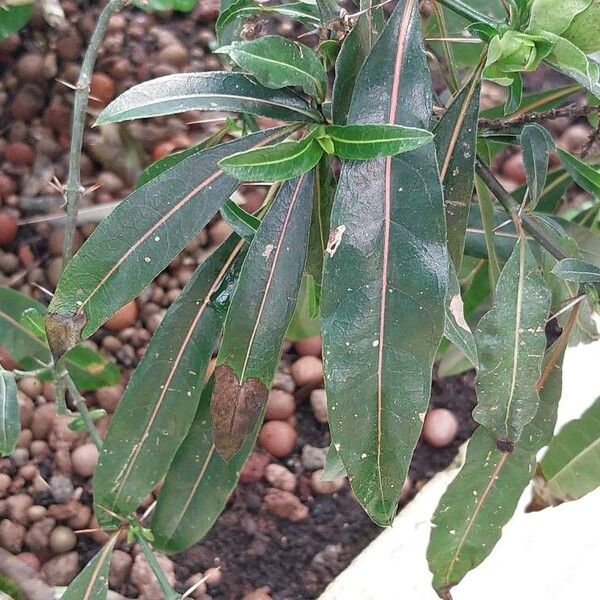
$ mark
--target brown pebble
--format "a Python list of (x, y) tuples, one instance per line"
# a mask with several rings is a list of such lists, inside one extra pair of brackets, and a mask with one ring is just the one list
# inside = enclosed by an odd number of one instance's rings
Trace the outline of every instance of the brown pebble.
[(28, 516), (27, 514), (29, 509), (33, 504), (33, 499), (27, 494), (16, 494), (6, 499), (6, 506), (7, 516), (13, 521), (26, 525), (28, 522)]
[(27, 515), (29, 519), (32, 523), (39, 521), (44, 518), (47, 514), (47, 510), (44, 506), (36, 505), (32, 505), (28, 510)]
[(90, 88), (90, 105), (97, 108), (105, 107), (114, 97), (116, 91), (114, 82), (111, 77), (103, 73), (96, 73), (92, 76)]
[(25, 536), (25, 542), (28, 548), (33, 551), (38, 553), (46, 551), (48, 548), (50, 535), (55, 526), (55, 520), (49, 517), (44, 517), (33, 524)]
[(79, 570), (79, 556), (76, 551), (72, 551), (65, 554), (58, 555), (44, 564), (41, 571), (47, 584), (53, 586), (67, 586), (75, 577)]
[(327, 398), (325, 389), (316, 389), (311, 391), (310, 398), (310, 404), (313, 414), (318, 422), (323, 423), (327, 423), (328, 419)]
[(515, 153), (505, 161), (502, 168), (503, 174), (509, 179), (519, 185), (525, 183), (526, 179), (525, 169), (521, 153)]
[(75, 533), (69, 528), (65, 526), (57, 526), (52, 532), (50, 536), (50, 547), (53, 552), (60, 554), (72, 550), (75, 546), (77, 541)]
[(25, 526), (7, 519), (3, 519), (0, 523), (0, 546), (6, 550), (14, 554), (21, 552), (22, 547), (26, 532)]
[(8, 491), (11, 484), (11, 480), (10, 476), (5, 473), (0, 473), (0, 498), (4, 497)]
[[(118, 405), (123, 392), (123, 387), (118, 384), (116, 385), (104, 387), (97, 390), (95, 394), (98, 405), (109, 413), (114, 413)], [(123, 346), (119, 340), (119, 348)], [(106, 336), (110, 338), (114, 336)]]
[(21, 552), (15, 557), (35, 571), (39, 571), (41, 565), (40, 561), (36, 555), (30, 552)]
[(221, 581), (222, 578), (221, 569), (215, 567), (211, 567), (204, 572), (205, 580), (208, 587), (211, 588), (217, 587)]
[(207, 586), (204, 580), (204, 575), (202, 572), (191, 575), (185, 582), (184, 586), (187, 590), (193, 586), (197, 586), (194, 590), (189, 596), (195, 600), (203, 600), (204, 597), (207, 591)]
[(296, 476), (284, 466), (276, 463), (271, 463), (266, 468), (264, 474), (265, 479), (275, 488), (286, 491), (291, 492), (295, 489), (297, 482)]
[(41, 395), (43, 390), (43, 383), (36, 378), (32, 377), (25, 377), (20, 379), (18, 383), (18, 388), (34, 401), (37, 397)]
[(114, 332), (119, 332), (126, 328), (134, 325), (137, 319), (138, 313), (137, 301), (133, 300), (123, 306), (106, 321), (104, 327)]
[(277, 389), (273, 389), (269, 391), (266, 407), (265, 419), (270, 420), (286, 420), (294, 414), (296, 406), (293, 395), (283, 390)]
[(109, 582), (111, 588), (117, 588), (127, 582), (130, 575), (133, 559), (129, 553), (117, 549), (113, 551), (110, 563)]
[(292, 493), (276, 489), (270, 489), (263, 499), (263, 508), (281, 518), (294, 522), (298, 522), (307, 518), (309, 514), (309, 509), (301, 502), (299, 498)]
[(45, 72), (44, 58), (41, 54), (28, 53), (21, 56), (17, 62), (16, 67), (17, 74), (22, 81), (38, 82), (44, 78)]
[(302, 340), (296, 341), (294, 345), (299, 355), (304, 356), (313, 356), (320, 357), (322, 350), (322, 345), (321, 336), (317, 335), (312, 337), (306, 338)]
[(14, 166), (17, 167), (24, 167), (29, 166), (33, 163), (34, 157), (34, 151), (27, 143), (20, 141), (16, 141), (6, 145), (5, 156), (6, 160)]
[(5, 199), (15, 193), (17, 188), (14, 180), (6, 173), (0, 172), (0, 199)]
[(54, 403), (48, 403), (42, 405), (35, 409), (32, 420), (31, 429), (34, 439), (39, 440), (45, 440), (47, 437), (50, 430), (51, 430), (56, 413)]
[(253, 451), (249, 456), (242, 469), (240, 475), (240, 483), (247, 484), (258, 482), (263, 477), (264, 471), (271, 459), (267, 454), (259, 451)]
[(209, 235), (211, 240), (214, 245), (219, 245), (229, 237), (233, 233), (233, 229), (225, 220), (220, 220), (209, 228)]
[(98, 461), (99, 453), (97, 447), (92, 443), (86, 443), (76, 448), (71, 454), (71, 459), (74, 471), (82, 477), (91, 477), (94, 473)]
[(288, 423), (284, 421), (277, 421), (273, 420), (265, 423), (261, 429), (258, 438), (258, 444), (273, 456), (280, 458), (288, 456), (294, 449), (297, 437), (295, 429)]
[(18, 229), (18, 224), (17, 220), (13, 214), (7, 211), (0, 211), (0, 246), (6, 246), (12, 243), (16, 236)]
[(189, 57), (187, 49), (181, 44), (177, 43), (173, 43), (168, 45), (160, 50), (157, 57), (159, 62), (164, 62), (177, 67), (182, 67), (186, 65)]
[(31, 457), (39, 461), (44, 459), (50, 454), (50, 450), (47, 443), (43, 440), (33, 440), (30, 446)]
[(314, 356), (302, 356), (291, 365), (291, 374), (295, 382), (299, 386), (311, 385), (315, 386), (320, 384), (323, 379), (323, 365), (321, 360)]
[(569, 152), (574, 153), (580, 152), (584, 144), (588, 141), (591, 131), (590, 127), (582, 123), (578, 123), (570, 126), (560, 137), (557, 143), (558, 147)]
[(443, 408), (437, 408), (428, 411), (425, 418), (422, 435), (423, 439), (431, 446), (438, 448), (444, 447), (450, 444), (455, 438), (458, 432), (459, 426), (458, 420), (454, 414), (450, 410)]
[(266, 587), (265, 588), (261, 588), (247, 593), (243, 596), (242, 600), (272, 600), (271, 596), (268, 592), (270, 588)]
[(323, 481), (321, 478), (323, 474), (323, 469), (315, 470), (311, 475), (311, 488), (315, 493), (323, 495), (331, 495), (341, 490), (345, 484), (345, 478), (336, 478), (330, 481)]
[(26, 394), (22, 391), (18, 389), (17, 395), (17, 399), (19, 407), (20, 419), (20, 424), (22, 429), (26, 429), (30, 427), (32, 423), (33, 419), (34, 411), (34, 405), (33, 401), (30, 396)]

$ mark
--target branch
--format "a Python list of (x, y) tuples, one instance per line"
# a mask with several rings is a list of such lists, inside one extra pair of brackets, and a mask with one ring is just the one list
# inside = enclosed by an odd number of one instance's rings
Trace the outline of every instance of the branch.
[(85, 400), (77, 388), (70, 375), (66, 371), (62, 376), (71, 395), (78, 411), (82, 418), (86, 428), (94, 444), (95, 444), (99, 451), (102, 449), (102, 441), (90, 413)]
[(482, 22), (493, 26), (499, 22), (476, 10), (461, 0), (435, 0), (456, 14), (466, 19), (469, 23)]
[(72, 257), (73, 242), (77, 223), (77, 215), (79, 203), (84, 191), (80, 179), (80, 162), (89, 96), (89, 89), (97, 55), (108, 26), (109, 21), (113, 14), (128, 4), (131, 0), (111, 0), (102, 11), (86, 51), (75, 90), (75, 97), (73, 111), (71, 143), (69, 157), (69, 171), (67, 181), (64, 187), (64, 197), (67, 215), (64, 234), (63, 255), (63, 269)]
[(174, 591), (166, 577), (163, 570), (146, 539), (140, 531), (135, 531), (135, 538), (143, 553), (146, 560), (154, 573), (163, 593), (165, 600), (177, 600), (181, 597)]

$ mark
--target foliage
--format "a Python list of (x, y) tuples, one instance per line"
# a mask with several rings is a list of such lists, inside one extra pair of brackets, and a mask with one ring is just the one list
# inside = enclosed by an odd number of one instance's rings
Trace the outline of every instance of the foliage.
[[(558, 108), (582, 87), (597, 95), (600, 90), (600, 68), (590, 56), (597, 2), (552, 0), (477, 2), (443, 0), (428, 20), (420, 17), (417, 0), (399, 0), (386, 20), (381, 8), (361, 1), (359, 13), (343, 19), (332, 2), (294, 2), (268, 6), (251, 0), (224, 1), (216, 28), (227, 71), (170, 75), (135, 85), (104, 108), (96, 125), (202, 110), (232, 113), (221, 130), (192, 148), (159, 160), (143, 172), (136, 189), (97, 228), (66, 266), (48, 308), (7, 289), (0, 290), (0, 331), (2, 342), (25, 371), (0, 372), (1, 451), (10, 452), (18, 435), (15, 379), (30, 373), (66, 384), (77, 407), (72, 426), (94, 431), (93, 418), (78, 391), (115, 383), (118, 371), (81, 343), (151, 282), (218, 211), (235, 232), (200, 265), (156, 332), (111, 421), (93, 483), (96, 515), (103, 528), (129, 530), (151, 562), (167, 598), (177, 598), (151, 558), (150, 545), (170, 553), (184, 550), (205, 534), (216, 520), (255, 441), (286, 336), (296, 340), (321, 330), (332, 444), (327, 461), (328, 474), (347, 473), (357, 499), (376, 523), (391, 524), (429, 400), (434, 360), (446, 374), (476, 368), (478, 404), (472, 415), (481, 425), (469, 443), (464, 466), (439, 503), (428, 553), (435, 589), (443, 596), (490, 553), (536, 470), (551, 501), (577, 498), (598, 485), (598, 404), (552, 439), (561, 386), (562, 357), (569, 342), (597, 338), (593, 317), (600, 287), (600, 175), (593, 162), (560, 150), (561, 167), (550, 169), (554, 143), (535, 111)], [(253, 39), (243, 25), (259, 14), (272, 12), (290, 17), (319, 35), (315, 44), (270, 35)], [(511, 196), (488, 169), (495, 153), (508, 144), (522, 150), (527, 183)], [(106, 598), (106, 572), (115, 536), (68, 589), (72, 597)], [(523, 73), (536, 70), (542, 62), (571, 77), (577, 84), (522, 96)], [(272, 183), (265, 205), (251, 216), (229, 198), (241, 183), (251, 181)], [(485, 78), (509, 87), (507, 103), (480, 114), (480, 89)], [(560, 213), (561, 201), (573, 180), (594, 197), (584, 211)], [(144, 497), (165, 479), (148, 530), (137, 522), (136, 510)], [(434, 107), (430, 68), (439, 68), (449, 85), (440, 114)], [(555, 318), (563, 332), (547, 349), (545, 323)], [(145, 3), (145, 8), (189, 10), (194, 2)], [(472, 36), (477, 52), (453, 46), (451, 34)], [(535, 454), (550, 442), (550, 449), (538, 467)], [(213, 377), (208, 369), (213, 354), (217, 365)], [(444, 39), (424, 41), (432, 30)], [(260, 130), (264, 117), (275, 126)]]

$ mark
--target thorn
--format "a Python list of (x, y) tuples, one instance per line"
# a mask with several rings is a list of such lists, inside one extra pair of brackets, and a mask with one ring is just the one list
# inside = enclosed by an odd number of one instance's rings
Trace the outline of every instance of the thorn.
[(155, 500), (146, 510), (142, 515), (138, 521), (142, 522), (152, 513), (155, 508), (157, 504), (157, 500)]
[(50, 291), (46, 288), (32, 281), (31, 285), (35, 287), (51, 299), (53, 298), (54, 294), (54, 293)]
[(83, 195), (85, 195), (90, 194), (102, 187), (103, 183), (102, 182), (98, 182), (94, 184), (85, 189), (84, 188)]
[(507, 219), (507, 220), (503, 222), (497, 226), (492, 230), (494, 233), (505, 227), (508, 224), (512, 223), (512, 219)]
[(557, 312), (549, 317), (546, 322), (547, 323), (551, 321), (570, 309), (575, 306), (583, 300), (587, 295), (583, 294), (569, 301), (567, 305)]
[(61, 84), (70, 89), (74, 91), (78, 91), (80, 88), (76, 85), (70, 83), (64, 80), (57, 78), (56, 77), (56, 81)]
[(65, 187), (55, 175), (54, 175), (50, 181), (49, 182), (50, 186), (54, 189), (58, 191), (61, 195), (64, 193), (64, 187)]

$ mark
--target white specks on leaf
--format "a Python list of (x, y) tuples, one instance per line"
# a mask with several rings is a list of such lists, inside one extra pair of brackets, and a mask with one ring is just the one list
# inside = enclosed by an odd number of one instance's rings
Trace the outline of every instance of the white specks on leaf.
[(340, 225), (330, 231), (327, 245), (326, 250), (330, 257), (333, 257), (339, 246), (346, 229), (346, 225)]
[(460, 294), (455, 294), (457, 295), (453, 296), (450, 302), (450, 310), (458, 326), (465, 330), (470, 332), (470, 329), (464, 317), (464, 307), (462, 299)]
[(274, 245), (272, 244), (267, 244), (265, 247), (263, 253), (262, 251), (262, 256), (268, 259), (274, 249)]

